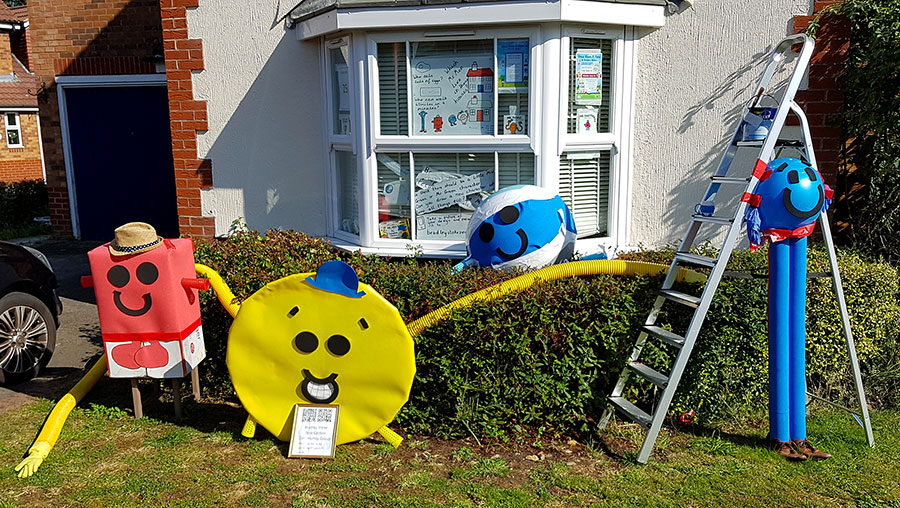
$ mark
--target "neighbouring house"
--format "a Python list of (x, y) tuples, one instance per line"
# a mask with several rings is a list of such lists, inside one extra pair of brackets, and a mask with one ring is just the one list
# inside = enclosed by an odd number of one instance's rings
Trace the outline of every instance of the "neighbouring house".
[[(774, 44), (787, 34), (804, 29), (812, 16), (835, 0), (710, 1), (662, 0), (542, 0), (444, 1), (331, 0), (261, 3), (236, 0), (30, 0), (33, 69), (40, 83), (40, 108), (54, 232), (105, 240), (114, 226), (131, 219), (152, 222), (163, 235), (225, 236), (241, 220), (253, 229), (288, 228), (327, 238), (338, 247), (387, 255), (463, 255), (465, 224), (479, 198), (497, 189), (518, 184), (536, 184), (557, 191), (574, 211), (581, 251), (669, 243), (679, 239)], [(833, 183), (843, 138), (833, 118), (843, 105), (833, 73), (846, 51), (847, 31), (824, 29), (800, 103), (807, 108), (822, 173)]]
[(172, 237), (180, 233), (175, 185), (176, 171), (173, 162), (173, 143), (169, 127), (169, 101), (163, 53), (162, 22), (158, 0), (29, 0), (32, 69), (41, 85), (39, 101), (51, 219), (54, 233), (94, 240), (109, 240), (117, 226), (130, 221), (143, 221), (153, 224), (161, 235)]
[(38, 119), (38, 104), (37, 95), (40, 88), (40, 83), (29, 69), (30, 62), (29, 23), (26, 7), (11, 8), (0, 2), (0, 115), (2, 115), (3, 140), (0, 144), (0, 182), (13, 182), (44, 178), (42, 155), (41, 131)]

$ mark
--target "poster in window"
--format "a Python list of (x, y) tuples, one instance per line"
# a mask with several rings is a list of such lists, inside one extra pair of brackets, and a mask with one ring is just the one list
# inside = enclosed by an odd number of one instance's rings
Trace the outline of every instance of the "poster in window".
[(598, 114), (599, 110), (597, 107), (589, 106), (577, 109), (577, 133), (582, 134), (589, 134), (596, 133), (597, 131)]
[(429, 213), (416, 216), (416, 227), (417, 239), (422, 240), (456, 240), (465, 239), (465, 235), (472, 213)]
[(500, 93), (507, 92), (524, 91), (528, 89), (529, 41), (525, 40), (497, 40), (498, 74), (498, 89)]
[(575, 79), (575, 103), (581, 105), (598, 105), (602, 104), (602, 62), (603, 56), (600, 49), (581, 49), (576, 52)]
[(494, 83), (493, 54), (489, 53), (469, 51), (450, 55), (444, 54), (418, 55), (411, 58), (412, 74), (412, 101), (415, 125), (413, 132), (417, 135), (452, 135), (493, 134), (494, 129), (493, 90)]

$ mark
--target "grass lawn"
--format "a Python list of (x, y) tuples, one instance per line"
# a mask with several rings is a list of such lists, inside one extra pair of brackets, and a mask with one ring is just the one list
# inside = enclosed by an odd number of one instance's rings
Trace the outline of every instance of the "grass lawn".
[(758, 422), (718, 431), (692, 426), (663, 433), (650, 464), (641, 467), (631, 460), (643, 434), (633, 425), (615, 424), (591, 446), (567, 440), (483, 447), (470, 440), (450, 441), (410, 436), (397, 451), (375, 438), (339, 447), (334, 460), (286, 459), (286, 446), (263, 432), (249, 441), (239, 435), (245, 412), (232, 404), (185, 402), (186, 419), (180, 424), (171, 421), (171, 404), (145, 403), (146, 419), (131, 419), (127, 381), (105, 379), (83, 403), (72, 413), (54, 450), (34, 476), (19, 480), (13, 471), (52, 407), (52, 401), (42, 399), (2, 415), (0, 425), (0, 508), (26, 506), (186, 506), (407, 507), (670, 506), (674, 507), (711, 506), (819, 507), (826, 506), (900, 507), (900, 411), (877, 411), (872, 414), (878, 448), (866, 446), (863, 432), (848, 415), (817, 407), (809, 423), (811, 442), (836, 456), (825, 462), (789, 463), (763, 447), (766, 425)]

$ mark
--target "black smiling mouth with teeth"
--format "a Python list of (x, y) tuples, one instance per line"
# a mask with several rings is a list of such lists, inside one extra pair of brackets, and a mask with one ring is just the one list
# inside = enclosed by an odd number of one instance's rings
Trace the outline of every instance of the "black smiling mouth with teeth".
[(305, 399), (312, 403), (327, 404), (332, 402), (337, 398), (339, 391), (339, 387), (335, 380), (338, 374), (334, 373), (327, 377), (320, 379), (312, 375), (308, 369), (303, 369), (302, 372), (304, 379), (301, 383), (299, 388), (302, 395)]

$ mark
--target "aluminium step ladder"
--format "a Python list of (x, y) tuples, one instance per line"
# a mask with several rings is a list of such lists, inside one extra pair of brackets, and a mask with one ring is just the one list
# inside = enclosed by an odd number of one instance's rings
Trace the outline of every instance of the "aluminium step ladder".
[[(754, 97), (744, 109), (742, 117), (710, 183), (704, 199), (714, 201), (723, 185), (739, 186), (745, 191), (732, 216), (693, 214), (688, 231), (676, 253), (660, 291), (609, 399), (609, 406), (600, 421), (599, 427), (604, 429), (615, 412), (645, 428), (647, 432), (636, 462), (643, 464), (648, 460), (717, 288), (743, 227), (748, 198), (755, 188), (767, 165), (784, 148), (795, 148), (815, 168), (816, 164), (808, 123), (805, 115), (794, 99), (812, 54), (814, 41), (805, 35), (799, 34), (785, 38), (774, 49), (760, 80)], [(838, 303), (862, 417), (842, 406), (837, 406), (851, 412), (856, 420), (865, 429), (868, 445), (875, 445), (835, 252), (827, 216), (823, 211), (819, 219), (828, 254), (835, 292)], [(767, 137), (760, 141), (743, 141), (742, 128), (763, 95), (769, 92), (768, 88), (777, 70), (795, 59), (794, 67), (778, 105), (772, 126)], [(656, 402), (654, 410), (648, 413), (623, 397), (623, 391), (631, 374), (639, 376), (662, 390), (662, 395)], [(670, 374), (661, 373), (639, 361), (643, 347), (650, 338), (674, 347), (678, 350)], [(695, 309), (688, 328), (683, 336), (656, 325), (657, 317), (666, 300)], [(729, 227), (726, 237), (717, 257), (701, 256), (690, 252), (703, 225)], [(700, 267), (712, 270), (700, 297), (682, 293), (672, 288), (681, 267)], [(727, 176), (739, 148), (760, 148), (751, 175)], [(792, 112), (800, 119), (803, 141), (779, 139), (788, 112)], [(793, 49), (800, 45), (799, 53)]]

